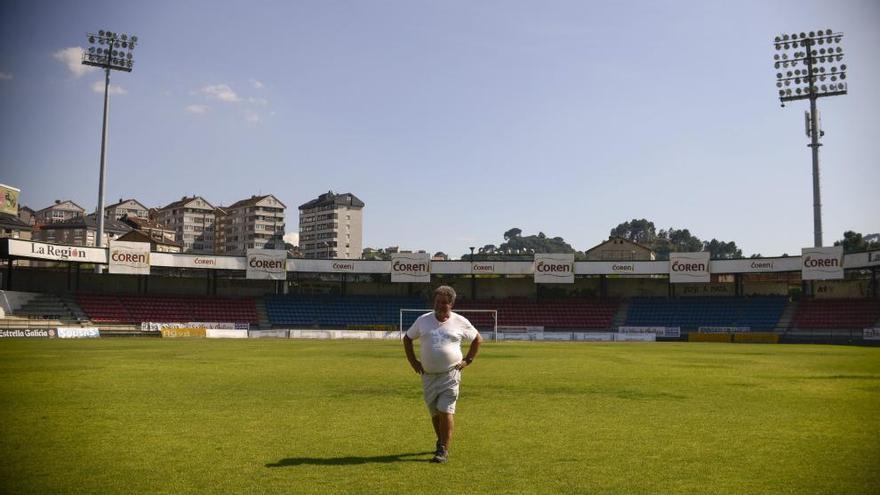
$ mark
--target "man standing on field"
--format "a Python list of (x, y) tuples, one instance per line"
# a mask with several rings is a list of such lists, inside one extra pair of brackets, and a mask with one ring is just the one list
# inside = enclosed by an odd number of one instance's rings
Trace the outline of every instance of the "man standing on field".
[[(454, 425), (453, 419), (461, 380), (461, 370), (472, 363), (479, 350), (482, 338), (474, 326), (464, 317), (451, 311), (456, 297), (454, 289), (448, 286), (441, 286), (434, 290), (433, 307), (434, 311), (420, 316), (407, 331), (403, 338), (405, 353), (412, 368), (422, 376), (424, 399), (432, 418), (433, 427), (437, 437), (435, 454), (431, 462), (446, 463)], [(420, 353), (421, 361), (415, 358), (412, 341), (421, 338)], [(464, 340), (471, 343), (466, 357), (462, 358), (461, 344)]]

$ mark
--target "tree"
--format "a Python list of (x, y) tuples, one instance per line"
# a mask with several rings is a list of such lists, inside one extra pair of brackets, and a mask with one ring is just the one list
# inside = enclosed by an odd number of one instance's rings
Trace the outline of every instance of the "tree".
[[(845, 253), (860, 252), (875, 249), (880, 249), (880, 242), (876, 242), (872, 240), (866, 240), (862, 234), (852, 231), (844, 231), (844, 238), (841, 240), (835, 241), (834, 246), (843, 245)], [(869, 237), (873, 238), (875, 236), (872, 235)]]
[(618, 237), (645, 245), (649, 245), (656, 237), (656, 231), (654, 223), (644, 219), (632, 219), (631, 221), (622, 223), (610, 231), (610, 237)]
[[(488, 244), (479, 249), (473, 259), (488, 260), (499, 260), (511, 255), (522, 255), (527, 256), (537, 253), (577, 253), (561, 236), (550, 238), (540, 231), (537, 235), (523, 236), (521, 229), (513, 228), (504, 233), (505, 242), (497, 246), (493, 244)], [(470, 253), (462, 255), (461, 259), (470, 259)]]
[(707, 241), (703, 243), (703, 251), (709, 251), (711, 259), (737, 259), (743, 257), (741, 249), (737, 248), (735, 242), (729, 242), (719, 241), (713, 238), (711, 241)]
[(513, 238), (520, 237), (522, 232), (522, 230), (518, 228), (511, 228), (503, 234), (504, 241), (508, 241)]

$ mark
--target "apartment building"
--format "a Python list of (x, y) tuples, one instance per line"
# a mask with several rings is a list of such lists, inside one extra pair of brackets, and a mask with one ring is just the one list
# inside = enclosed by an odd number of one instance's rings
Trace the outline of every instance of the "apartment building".
[(162, 207), (157, 211), (155, 220), (159, 223), (164, 225), (175, 232), (175, 241), (183, 246), (183, 253), (204, 254), (214, 254), (215, 250), (214, 234), (216, 217), (214, 206), (200, 196), (186, 197)]
[(255, 195), (226, 207), (217, 208), (223, 212), (218, 215), (218, 239), (222, 236), (223, 242), (223, 253), (229, 255), (244, 255), (248, 249), (285, 249), (283, 238), (285, 231), (285, 215), (286, 205), (271, 195)]
[(336, 194), (330, 191), (298, 207), (301, 215), (299, 220), (300, 240), (300, 247), (305, 258), (320, 258), (353, 259), (360, 258), (362, 251), (363, 215), (364, 202), (350, 193)]
[(105, 218), (118, 220), (123, 217), (148, 219), (148, 208), (136, 200), (132, 199), (124, 200), (120, 198), (119, 202), (109, 206), (105, 207)]

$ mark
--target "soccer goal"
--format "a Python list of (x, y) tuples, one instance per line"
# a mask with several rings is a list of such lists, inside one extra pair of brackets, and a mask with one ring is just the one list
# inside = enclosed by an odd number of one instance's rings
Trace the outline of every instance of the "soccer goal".
[[(497, 310), (454, 309), (453, 312), (457, 313), (468, 319), (481, 334), (486, 335), (491, 333), (493, 342), (497, 340), (498, 332), (498, 321)], [(399, 328), (402, 336), (420, 315), (434, 311), (431, 309), (407, 309), (401, 308), (399, 311)]]

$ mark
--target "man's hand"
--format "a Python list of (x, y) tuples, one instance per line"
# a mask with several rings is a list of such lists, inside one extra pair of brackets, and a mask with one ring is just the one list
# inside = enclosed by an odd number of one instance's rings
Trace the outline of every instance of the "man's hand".
[(421, 375), (425, 372), (420, 361), (416, 360), (413, 361), (415, 362), (410, 362), (411, 366), (415, 372)]
[(463, 360), (456, 364), (454, 368), (457, 370), (461, 370), (466, 367), (470, 365), (469, 364), (467, 361), (468, 360)]

